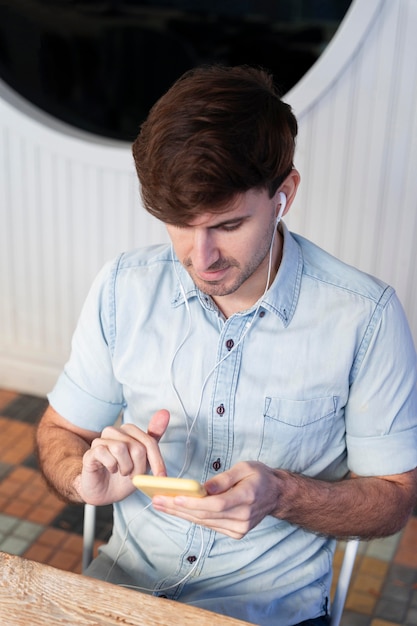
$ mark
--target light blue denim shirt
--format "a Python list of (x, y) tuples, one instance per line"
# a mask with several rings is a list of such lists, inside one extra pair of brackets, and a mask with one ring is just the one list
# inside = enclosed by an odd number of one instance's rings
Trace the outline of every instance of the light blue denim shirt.
[[(93, 284), (74, 335), (71, 357), (48, 400), (62, 416), (81, 427), (98, 431), (111, 424), (122, 410), (124, 420), (145, 430), (153, 413), (160, 408), (169, 409), (172, 418), (160, 445), (170, 476), (182, 475), (203, 481), (243, 460), (257, 460), (275, 468), (282, 468), (330, 481), (342, 479), (349, 470), (366, 476), (402, 473), (417, 466), (417, 419), (416, 356), (405, 316), (393, 289), (380, 281), (349, 267), (298, 235), (291, 235), (283, 224), (284, 252), (279, 272), (260, 306), (224, 319), (211, 299), (199, 291), (166, 244), (126, 253), (104, 267)], [(129, 574), (139, 587), (165, 596), (262, 625), (287, 626), (324, 614), (328, 606), (334, 541), (269, 516), (239, 541), (152, 510), (148, 498), (138, 491), (115, 506), (114, 535), (103, 551)]]

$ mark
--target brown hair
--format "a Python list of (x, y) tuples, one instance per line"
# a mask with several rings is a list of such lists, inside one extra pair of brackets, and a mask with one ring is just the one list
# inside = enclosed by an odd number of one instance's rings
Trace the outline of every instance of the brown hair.
[(132, 147), (144, 205), (149, 212), (165, 223), (186, 225), (203, 211), (223, 212), (235, 196), (250, 189), (267, 189), (271, 198), (292, 168), (297, 130), (297, 122), (288, 104), (282, 102), (269, 73), (264, 70), (246, 66), (229, 67), (216, 65), (196, 68), (185, 73), (153, 106)]

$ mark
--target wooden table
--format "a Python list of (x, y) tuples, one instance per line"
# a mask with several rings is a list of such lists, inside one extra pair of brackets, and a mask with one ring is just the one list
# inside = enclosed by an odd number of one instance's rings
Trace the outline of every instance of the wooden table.
[(148, 595), (111, 584), (61, 570), (39, 563), (0, 552), (0, 623), (4, 626), (121, 626), (188, 626), (243, 626), (247, 623), (181, 603)]

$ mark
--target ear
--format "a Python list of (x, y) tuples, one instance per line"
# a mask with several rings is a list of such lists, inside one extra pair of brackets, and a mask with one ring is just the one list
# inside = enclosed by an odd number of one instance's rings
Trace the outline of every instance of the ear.
[(280, 192), (284, 193), (286, 197), (286, 203), (285, 208), (282, 215), (286, 215), (288, 212), (295, 198), (300, 181), (300, 174), (296, 169), (292, 169), (290, 173), (283, 182), (277, 191), (274, 197), (276, 204), (276, 215), (277, 217), (280, 211), (281, 205)]

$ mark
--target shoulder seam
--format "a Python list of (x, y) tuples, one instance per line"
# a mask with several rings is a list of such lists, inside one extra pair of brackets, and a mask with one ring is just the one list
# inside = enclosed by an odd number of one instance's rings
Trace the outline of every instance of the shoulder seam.
[(365, 330), (357, 352), (354, 358), (351, 369), (349, 383), (352, 385), (360, 368), (369, 346), (372, 337), (380, 321), (387, 304), (395, 294), (394, 288), (388, 285), (383, 291), (379, 300), (378, 300), (370, 318), (367, 326)]

